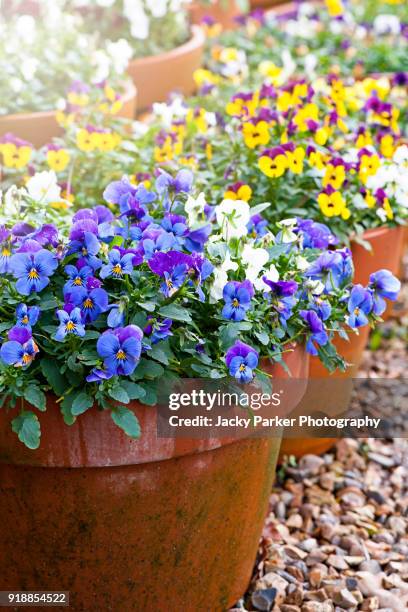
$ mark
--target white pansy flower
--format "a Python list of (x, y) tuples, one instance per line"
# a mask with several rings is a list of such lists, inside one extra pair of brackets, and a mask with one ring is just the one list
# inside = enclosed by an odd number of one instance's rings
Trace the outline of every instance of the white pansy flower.
[(60, 200), (61, 190), (60, 186), (57, 183), (57, 177), (55, 172), (53, 170), (47, 171), (38, 172), (28, 180), (26, 186), (28, 194), (32, 199), (38, 202), (47, 203), (55, 202)]
[(393, 161), (399, 166), (401, 166), (408, 169), (408, 147), (407, 145), (403, 145), (399, 147), (398, 147), (394, 153), (393, 157)]
[(310, 265), (307, 259), (304, 257), (300, 255), (299, 254), (296, 258), (296, 263), (298, 270), (303, 271), (307, 270), (308, 269)]
[(401, 24), (399, 19), (396, 15), (388, 14), (383, 14), (376, 16), (373, 23), (374, 33), (381, 35), (392, 34), (396, 36), (400, 34), (401, 30)]
[(194, 225), (198, 221), (200, 216), (204, 213), (205, 207), (207, 203), (205, 197), (205, 193), (201, 192), (196, 199), (190, 195), (188, 197), (185, 206), (185, 210), (188, 216), (189, 224)]
[(225, 258), (223, 263), (219, 266), (214, 268), (213, 272), (213, 276), (214, 280), (210, 290), (210, 298), (212, 303), (216, 302), (222, 299), (223, 295), (223, 290), (228, 281), (228, 270), (236, 271), (238, 268), (238, 264), (232, 261), (229, 252)]
[(250, 280), (253, 284), (258, 278), (260, 273), (264, 268), (266, 264), (269, 260), (269, 252), (262, 248), (255, 248), (251, 245), (247, 244), (243, 248), (241, 260), (243, 264), (246, 268), (246, 279)]
[(247, 202), (238, 200), (225, 199), (215, 210), (217, 221), (220, 227), (224, 239), (228, 241), (234, 238), (240, 238), (244, 236), (248, 233), (247, 225), (250, 219), (250, 208)]
[(165, 127), (169, 128), (172, 124), (175, 118), (183, 118), (187, 115), (188, 111), (183, 98), (177, 95), (170, 104), (162, 103), (153, 103), (153, 111), (156, 116), (161, 120)]
[(12, 185), (3, 196), (2, 209), (4, 216), (2, 219), (3, 223), (8, 222), (10, 218), (17, 217), (19, 215), (22, 197), (26, 194), (25, 188), (19, 189), (16, 185)]
[(282, 242), (286, 244), (286, 243), (290, 243), (298, 241), (298, 235), (292, 231), (297, 225), (297, 221), (294, 217), (281, 221), (276, 224), (282, 231)]
[(306, 279), (304, 283), (304, 284), (306, 291), (313, 295), (321, 295), (325, 289), (325, 286), (320, 280)]
[(107, 52), (111, 58), (113, 67), (115, 72), (119, 74), (123, 74), (128, 66), (129, 62), (133, 55), (133, 51), (129, 43), (123, 38), (121, 38), (115, 42), (109, 41), (107, 44)]

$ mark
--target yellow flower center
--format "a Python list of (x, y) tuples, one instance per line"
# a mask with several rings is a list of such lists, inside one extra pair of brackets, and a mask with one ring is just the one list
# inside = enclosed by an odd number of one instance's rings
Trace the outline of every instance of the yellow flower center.
[(22, 318), (21, 322), (24, 324), (28, 324), (29, 322), (28, 316), (26, 315)]
[(71, 331), (75, 330), (75, 325), (72, 321), (68, 321), (66, 325), (66, 331), (69, 332), (73, 332)]
[(11, 251), (6, 247), (5, 246), (2, 250), (2, 256), (7, 257), (9, 257), (11, 255)]
[(241, 364), (239, 368), (239, 370), (240, 372), (244, 372), (246, 368), (245, 364)]
[(126, 359), (126, 355), (124, 351), (121, 349), (117, 352), (116, 356), (117, 360), (124, 360)]
[(87, 298), (84, 302), (83, 304), (84, 308), (88, 309), (92, 309), (93, 307), (93, 301), (89, 298)]
[(34, 268), (33, 268), (29, 271), (28, 276), (30, 280), (36, 280), (39, 278), (39, 274), (37, 270)]
[(123, 271), (122, 272), (122, 267), (118, 262), (112, 269), (113, 273), (116, 275), (122, 275)]
[(232, 304), (234, 307), (238, 307), (239, 306), (239, 302), (237, 298), (234, 298), (232, 302)]

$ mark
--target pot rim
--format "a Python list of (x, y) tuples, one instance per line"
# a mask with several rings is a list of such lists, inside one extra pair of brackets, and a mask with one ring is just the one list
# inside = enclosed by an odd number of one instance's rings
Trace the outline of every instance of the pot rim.
[(376, 228), (369, 229), (364, 231), (363, 234), (359, 234), (365, 239), (376, 238), (380, 236), (382, 236), (388, 233), (389, 232), (398, 231), (402, 228), (405, 227), (401, 225), (399, 226), (383, 226)]
[[(9, 114), (0, 116), (0, 126), (4, 123), (11, 121), (30, 121), (42, 119), (53, 119), (56, 114), (56, 110), (41, 111), (37, 111), (20, 113)], [(130, 79), (126, 78), (125, 83), (125, 89), (122, 100), (123, 100), (123, 103), (127, 103), (133, 98), (137, 96), (137, 89), (133, 82)]]
[(171, 61), (191, 52), (204, 45), (205, 41), (205, 35), (204, 30), (199, 26), (194, 23), (191, 27), (191, 36), (188, 41), (166, 52), (139, 58), (131, 59), (129, 63), (128, 70), (143, 67), (143, 68)]

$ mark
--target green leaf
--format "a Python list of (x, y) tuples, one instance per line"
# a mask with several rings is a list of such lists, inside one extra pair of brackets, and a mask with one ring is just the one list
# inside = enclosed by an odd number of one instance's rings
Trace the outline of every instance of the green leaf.
[(71, 410), (72, 415), (77, 416), (83, 413), (94, 405), (94, 400), (91, 396), (84, 392), (79, 392), (81, 393), (77, 394), (72, 403)]
[(154, 345), (149, 353), (149, 356), (159, 362), (165, 365), (169, 365), (169, 358), (168, 354), (169, 350), (167, 351), (162, 347), (159, 345)]
[(73, 400), (77, 392), (73, 392), (64, 397), (64, 398), (60, 405), (61, 412), (63, 416), (65, 424), (69, 426), (73, 425), (76, 421), (76, 417), (72, 413), (72, 406)]
[(146, 393), (142, 386), (136, 383), (126, 380), (122, 381), (121, 385), (125, 390), (128, 395), (130, 400), (138, 400), (144, 397)]
[(34, 450), (39, 447), (41, 434), (40, 424), (37, 416), (32, 411), (24, 411), (12, 421), (12, 430), (17, 434), (20, 441), (28, 448)]
[(119, 406), (112, 409), (111, 414), (112, 419), (116, 425), (122, 429), (128, 436), (135, 439), (140, 437), (141, 431), (139, 422), (137, 418), (133, 412), (127, 408), (123, 406)]
[(145, 392), (145, 396), (141, 399), (141, 403), (152, 406), (155, 406), (157, 403), (157, 391), (156, 386), (152, 386), (147, 383), (142, 383), (141, 385), (143, 388)]
[(38, 409), (42, 411), (46, 411), (46, 396), (38, 387), (34, 386), (29, 386), (25, 391), (25, 398), (28, 402), (30, 404)]
[(188, 310), (179, 306), (175, 304), (171, 304), (162, 307), (158, 313), (164, 317), (170, 318), (174, 320), (188, 323), (192, 323), (192, 319)]
[(116, 401), (120, 402), (124, 404), (128, 404), (130, 400), (128, 393), (126, 392), (125, 388), (120, 385), (115, 385), (114, 387), (110, 388), (108, 392), (109, 396), (116, 400)]
[(250, 212), (251, 216), (253, 216), (259, 214), (260, 214), (265, 210), (271, 206), (271, 203), (269, 202), (265, 202), (252, 207), (251, 208)]
[(267, 346), (269, 343), (270, 342), (268, 333), (264, 331), (260, 332), (255, 332), (255, 335), (260, 342), (265, 346)]
[(164, 368), (158, 363), (152, 360), (148, 359), (142, 359), (139, 363), (136, 369), (132, 375), (132, 380), (141, 380), (145, 378), (152, 379), (156, 378), (160, 376), (164, 373)]
[(43, 358), (40, 363), (41, 369), (44, 376), (52, 388), (56, 395), (61, 396), (64, 394), (64, 391), (67, 387), (67, 383), (64, 377), (61, 373), (58, 364), (54, 359), (48, 358)]

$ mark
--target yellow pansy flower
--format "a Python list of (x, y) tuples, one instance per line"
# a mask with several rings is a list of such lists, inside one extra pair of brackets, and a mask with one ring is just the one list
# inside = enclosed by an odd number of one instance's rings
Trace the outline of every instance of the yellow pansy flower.
[(286, 154), (288, 161), (288, 168), (295, 174), (300, 174), (303, 172), (305, 153), (304, 149), (302, 147), (298, 147), (293, 151), (287, 151)]
[(242, 201), (249, 202), (252, 196), (252, 190), (250, 186), (246, 184), (238, 183), (229, 188), (224, 194), (224, 199), (238, 200)]
[(328, 11), (330, 16), (336, 18), (342, 16), (344, 13), (344, 8), (342, 0), (325, 0)]
[(376, 174), (380, 166), (380, 158), (376, 155), (363, 154), (360, 159), (359, 176), (363, 183), (367, 182), (368, 177)]
[(53, 150), (51, 149), (47, 151), (47, 157), (46, 155), (47, 162), (49, 167), (56, 172), (63, 172), (69, 164), (71, 157), (69, 152), (62, 148), (61, 149)]
[(93, 132), (89, 132), (85, 128), (81, 128), (77, 133), (76, 142), (77, 146), (81, 151), (86, 152), (92, 152), (98, 147), (98, 143), (97, 134)]
[(339, 189), (343, 184), (346, 178), (345, 167), (341, 164), (337, 165), (329, 164), (326, 169), (326, 172), (323, 178), (322, 182), (324, 187), (330, 186), (335, 189)]
[(318, 203), (322, 213), (327, 217), (341, 216), (344, 220), (350, 217), (350, 212), (347, 208), (347, 205), (340, 192), (338, 191), (334, 191), (330, 193), (323, 192), (318, 195)]
[(260, 121), (255, 124), (250, 122), (244, 123), (242, 127), (242, 131), (245, 143), (248, 148), (253, 149), (260, 145), (267, 145), (270, 140), (269, 127), (267, 121)]
[(308, 122), (311, 121), (318, 123), (319, 119), (319, 110), (316, 104), (312, 103), (308, 103), (303, 107), (298, 110), (294, 117), (293, 121), (300, 131), (304, 132), (308, 131)]
[(382, 155), (387, 158), (391, 158), (393, 156), (395, 149), (394, 139), (392, 135), (393, 134), (387, 134), (383, 136), (382, 137), (380, 143), (380, 150)]
[(32, 151), (31, 147), (27, 145), (18, 146), (14, 143), (10, 142), (5, 143), (1, 144), (1, 152), (3, 156), (3, 162), (6, 167), (9, 168), (21, 169), (26, 166), (29, 162), (31, 157)]
[(273, 157), (266, 155), (262, 155), (258, 161), (258, 165), (261, 171), (267, 176), (271, 178), (278, 178), (284, 174), (288, 167), (288, 159), (285, 154), (280, 153)]

